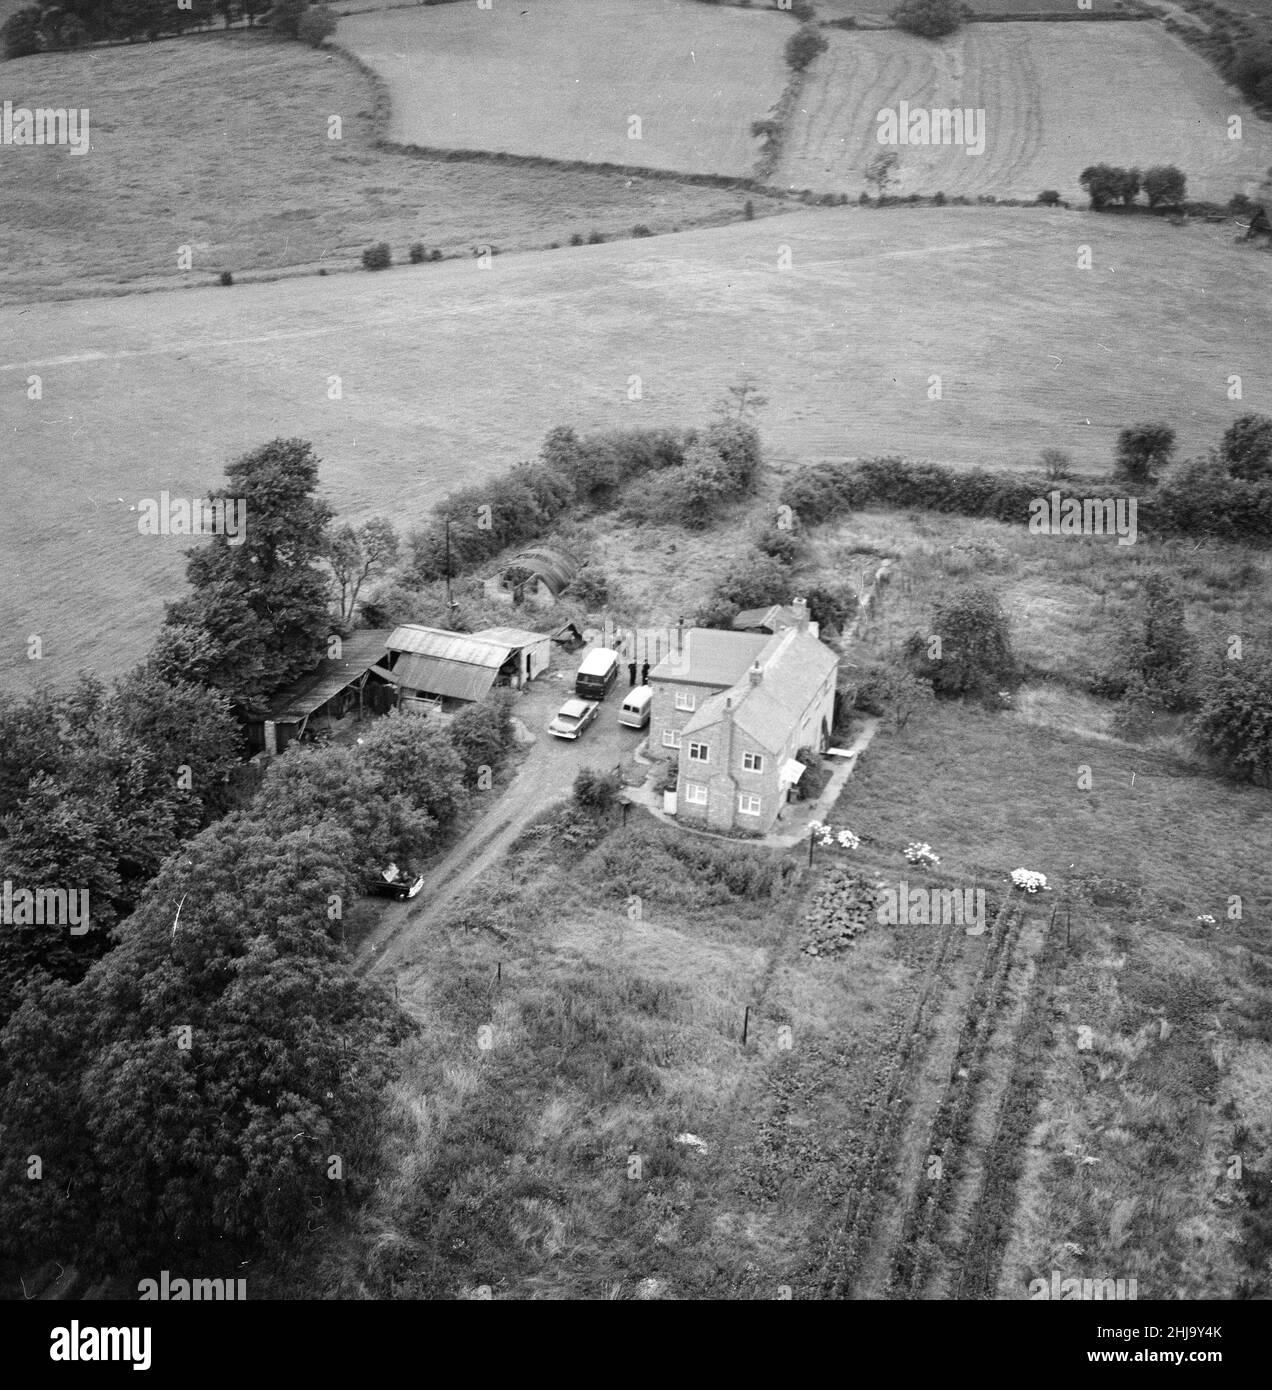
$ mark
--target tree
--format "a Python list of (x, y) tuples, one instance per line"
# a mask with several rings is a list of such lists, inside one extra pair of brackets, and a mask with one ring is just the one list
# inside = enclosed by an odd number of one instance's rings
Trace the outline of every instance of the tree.
[(1041, 451), (1040, 459), (1047, 482), (1062, 482), (1072, 474), (1072, 456), (1066, 451), (1056, 448), (1046, 448)]
[(269, 12), (266, 20), (273, 31), (285, 37), (298, 38), (300, 21), (308, 9), (308, 0), (276, 0)]
[(1138, 169), (1126, 169), (1105, 163), (1085, 168), (1079, 176), (1079, 183), (1089, 194), (1092, 209), (1098, 210), (1119, 201), (1127, 205), (1132, 204), (1140, 188), (1141, 177)]
[(842, 631), (847, 620), (857, 613), (856, 597), (842, 586), (831, 587), (815, 585), (807, 588), (803, 596), (808, 606), (810, 620), (817, 623), (821, 634)]
[(742, 609), (788, 603), (793, 595), (793, 582), (790, 570), (777, 558), (752, 551), (740, 557), (717, 583), (712, 595), (713, 600), (732, 607), (734, 613)]
[(803, 72), (821, 52), (825, 52), (829, 45), (828, 41), (815, 24), (805, 23), (788, 39), (785, 49), (785, 58), (788, 65), (797, 72)]
[(768, 397), (760, 393), (754, 379), (748, 374), (726, 388), (726, 394), (716, 404), (716, 413), (726, 420), (745, 421), (757, 415), (768, 403)]
[(1240, 417), (1224, 432), (1219, 453), (1232, 476), (1250, 481), (1272, 478), (1272, 418), (1251, 412)]
[(340, 623), (345, 626), (351, 623), (359, 594), (366, 580), (374, 574), (382, 574), (397, 563), (399, 556), (398, 538), (392, 525), (386, 518), (376, 517), (370, 519), (355, 530), (350, 524), (343, 525), (330, 538), (326, 555), (339, 589)]
[(1196, 745), (1236, 780), (1272, 787), (1272, 659), (1265, 655), (1219, 661), (1203, 678), (1200, 710), (1191, 728)]
[(1176, 437), (1173, 428), (1159, 422), (1146, 422), (1122, 429), (1118, 437), (1115, 462), (1115, 474), (1119, 481), (1131, 484), (1146, 484), (1153, 482), (1156, 472), (1169, 463), (1174, 452)]
[(1167, 576), (1153, 572), (1146, 577), (1138, 600), (1117, 638), (1115, 663), (1109, 684), (1116, 688), (1121, 685), (1123, 697), (1146, 712), (1153, 710), (1177, 711), (1191, 702), (1195, 644), (1186, 627), (1184, 604), (1179, 591)]
[[(316, 665), (324, 656), (329, 632), (329, 582), (317, 566), (324, 553), (331, 508), (316, 496), (319, 462), (308, 441), (277, 438), (227, 466), (227, 485), (212, 492), (211, 501), (240, 506), (246, 519), (243, 533), (232, 539), (222, 530), (187, 556), (187, 578), (193, 593), (169, 605), (165, 625), (181, 630), (177, 644), (199, 652), (203, 673), (182, 673), (186, 678), (204, 680), (222, 690), (240, 710), (260, 710), (273, 694)], [(174, 645), (171, 638), (161, 653), (161, 668), (170, 671)]]
[(0, 40), (3, 44), (6, 59), (15, 59), (40, 53), (43, 49), (42, 31), (43, 13), (38, 5), (29, 5), (15, 12), (0, 27)]
[(994, 591), (980, 584), (971, 584), (937, 606), (929, 636), (916, 633), (906, 642), (905, 653), (910, 668), (918, 678), (930, 682), (937, 696), (949, 698), (969, 695), (987, 699), (1016, 681), (1018, 673), (1011, 645), (1009, 622)]
[(608, 815), (616, 800), (621, 784), (619, 778), (614, 772), (602, 773), (592, 767), (583, 767), (576, 776), (573, 787), (574, 800), (579, 807), (598, 818)]
[(952, 0), (905, 0), (890, 12), (890, 16), (899, 28), (922, 37), (939, 38), (957, 31), (961, 26), (963, 19), (962, 8)]
[(1151, 208), (1164, 207), (1177, 208), (1185, 199), (1186, 177), (1176, 166), (1153, 166), (1146, 170), (1143, 176), (1142, 185)]
[(451, 742), (462, 760), (465, 784), (471, 787), (479, 777), (482, 768), (488, 768), (493, 772), (502, 762), (514, 741), (512, 718), (513, 696), (509, 690), (495, 690), (483, 701), (466, 705), (454, 715), (447, 729)]
[(365, 764), (378, 776), (385, 787), (404, 794), (438, 826), (445, 827), (454, 821), (465, 801), (463, 760), (449, 736), (429, 722), (412, 715), (396, 711), (375, 722), (363, 740), (361, 752)]
[(881, 198), (885, 195), (889, 186), (897, 180), (896, 170), (899, 164), (899, 156), (894, 150), (877, 152), (867, 165), (864, 174), (865, 181), (875, 187), (876, 195)]
[(336, 14), (326, 5), (320, 4), (306, 10), (301, 16), (297, 25), (297, 38), (314, 48), (320, 47), (331, 34), (335, 32), (338, 22)]

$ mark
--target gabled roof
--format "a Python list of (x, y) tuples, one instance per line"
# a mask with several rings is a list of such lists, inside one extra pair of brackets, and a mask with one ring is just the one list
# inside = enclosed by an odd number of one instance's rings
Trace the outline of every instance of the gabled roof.
[(278, 723), (297, 723), (316, 710), (378, 663), (385, 656), (387, 630), (357, 630), (341, 641), (341, 657), (323, 660), (314, 670), (274, 697), (265, 715), (265, 719)]
[(673, 648), (650, 672), (650, 683), (662, 680), (681, 683), (705, 685), (721, 689), (731, 686), (743, 675), (771, 639), (763, 634), (737, 632), (707, 628), (693, 628), (685, 631), (682, 650), (678, 652)]
[[(799, 612), (793, 606), (774, 604), (767, 607), (743, 610), (734, 616), (732, 624), (733, 631), (750, 632), (760, 632), (773, 634), (784, 628), (799, 626), (801, 619), (807, 616), (807, 611)], [(809, 623), (809, 630), (815, 637), (819, 635), (817, 623)]]
[(718, 724), (730, 700), (734, 725), (774, 754), (782, 749), (793, 726), (798, 722), (839, 660), (834, 652), (808, 633), (790, 627), (764, 640), (765, 646), (757, 658), (763, 674), (759, 685), (752, 685), (747, 674), (729, 688), (704, 702), (682, 729), (682, 738)]
[(460, 633), (413, 624), (404, 624), (393, 630), (385, 645), (390, 651), (407, 652), (470, 665), (500, 667), (513, 649), (506, 644), (495, 642), (474, 634)]
[(497, 627), (484, 629), (471, 635), (477, 639), (497, 643), (506, 647), (509, 651), (537, 645), (550, 639), (547, 634), (509, 627)]

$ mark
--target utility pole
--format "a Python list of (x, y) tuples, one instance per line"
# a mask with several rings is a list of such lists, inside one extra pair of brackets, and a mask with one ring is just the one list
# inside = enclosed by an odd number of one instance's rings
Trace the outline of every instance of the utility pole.
[(445, 521), (445, 566), (447, 601), (448, 612), (453, 607), (451, 585), (450, 521), (448, 516)]

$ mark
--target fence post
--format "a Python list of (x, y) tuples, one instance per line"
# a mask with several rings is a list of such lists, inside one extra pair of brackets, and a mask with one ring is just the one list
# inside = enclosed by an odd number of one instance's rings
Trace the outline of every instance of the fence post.
[(748, 1037), (750, 1005), (745, 1008), (744, 1019), (744, 1023), (742, 1037), (742, 1045), (746, 1046)]

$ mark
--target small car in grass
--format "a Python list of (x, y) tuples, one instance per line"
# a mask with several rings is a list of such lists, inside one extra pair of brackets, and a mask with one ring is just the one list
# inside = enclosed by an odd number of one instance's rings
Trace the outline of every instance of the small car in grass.
[(568, 739), (577, 739), (595, 719), (601, 706), (599, 702), (577, 699), (571, 699), (565, 703), (557, 714), (548, 725), (548, 732), (557, 737)]
[(370, 891), (375, 895), (397, 900), (413, 899), (424, 886), (424, 874), (414, 875), (408, 871), (403, 871), (393, 862), (373, 880)]

